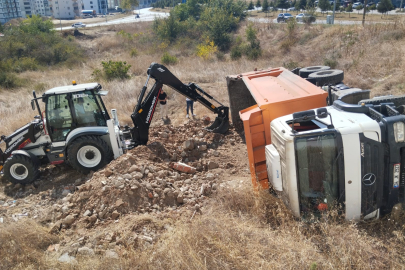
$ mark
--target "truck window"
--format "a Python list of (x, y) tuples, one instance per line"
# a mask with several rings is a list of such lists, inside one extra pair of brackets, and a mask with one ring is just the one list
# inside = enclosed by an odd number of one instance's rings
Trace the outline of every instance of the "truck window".
[(322, 211), (330, 208), (338, 201), (338, 189), (339, 157), (343, 158), (338, 151), (336, 140), (336, 134), (332, 133), (330, 134), (296, 138), (296, 153), (298, 174), (300, 203), (301, 212), (305, 213)]
[(77, 92), (72, 95), (73, 106), (73, 110), (75, 114), (77, 121), (77, 127), (96, 126), (106, 126), (106, 121), (104, 116), (103, 111), (96, 101), (96, 97), (92, 91), (86, 90), (87, 91)]
[(71, 131), (72, 127), (72, 117), (70, 109), (68, 95), (66, 94), (57, 95), (49, 96), (46, 107), (46, 115), (47, 123), (52, 141), (65, 141), (67, 134)]

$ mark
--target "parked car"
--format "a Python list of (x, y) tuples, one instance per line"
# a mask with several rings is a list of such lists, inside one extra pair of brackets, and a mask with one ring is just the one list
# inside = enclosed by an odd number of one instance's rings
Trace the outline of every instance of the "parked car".
[(296, 10), (295, 7), (290, 7), (292, 8), (288, 8), (287, 11), (295, 11)]
[(86, 27), (86, 25), (84, 23), (80, 22), (72, 24), (72, 27), (77, 28)]
[(297, 22), (308, 22), (312, 23), (316, 21), (316, 20), (315, 16), (314, 16), (310, 14), (301, 13), (297, 15), (296, 14), (296, 18)]
[(366, 7), (370, 7), (376, 4), (374, 2), (370, 2), (368, 3), (367, 3)]
[(363, 4), (361, 2), (357, 2), (353, 4), (352, 7), (354, 9), (356, 9), (358, 6), (363, 7)]
[(280, 13), (277, 18), (277, 22), (279, 23), (282, 22), (287, 22), (285, 21), (295, 18), (289, 13)]

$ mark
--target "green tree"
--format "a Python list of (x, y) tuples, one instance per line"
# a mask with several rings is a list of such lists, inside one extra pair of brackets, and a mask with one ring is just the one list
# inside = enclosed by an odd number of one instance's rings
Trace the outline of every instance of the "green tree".
[(252, 1), (251, 0), (248, 6), (248, 10), (254, 10), (254, 5)]
[(263, 0), (263, 2), (262, 11), (266, 13), (266, 17), (267, 15), (267, 14), (269, 11), (269, 4), (268, 0)]
[(298, 10), (305, 9), (307, 5), (307, 1), (305, 0), (300, 0), (296, 2), (295, 8)]
[(374, 3), (371, 7), (370, 5), (370, 10), (372, 10), (373, 11), (377, 9), (375, 4)]
[(380, 12), (382, 14), (386, 13), (394, 8), (392, 3), (391, 0), (381, 0), (381, 1), (378, 6), (377, 8), (378, 12)]
[(352, 5), (353, 4), (349, 4), (346, 8), (346, 12), (349, 12), (349, 17), (350, 19), (350, 15), (353, 10)]
[(261, 6), (261, 1), (259, 0), (257, 0), (256, 5), (255, 4), (256, 8), (260, 8)]
[(119, 6), (123, 9), (127, 10), (131, 10), (136, 7), (140, 5), (139, 4), (138, 0), (121, 0), (121, 5)]
[(321, 10), (323, 12), (329, 10), (330, 10), (330, 4), (329, 0), (319, 0), (318, 5), (318, 6)]
[(276, 3), (277, 8), (281, 8), (283, 11), (283, 9), (287, 9), (289, 6), (289, 2), (288, 4), (287, 0), (277, 0), (277, 5)]

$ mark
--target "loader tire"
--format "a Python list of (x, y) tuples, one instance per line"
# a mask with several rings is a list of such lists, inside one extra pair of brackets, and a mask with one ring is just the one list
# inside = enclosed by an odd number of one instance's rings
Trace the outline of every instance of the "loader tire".
[(26, 155), (17, 154), (9, 157), (6, 161), (3, 169), (4, 175), (9, 181), (15, 184), (23, 184), (21, 185), (29, 184), (33, 182), (38, 178), (40, 173), (39, 170), (39, 164)]
[(309, 74), (320, 71), (329, 70), (330, 70), (330, 67), (328, 66), (309, 66), (311, 67), (306, 67), (299, 70), (299, 76), (303, 78), (308, 78)]
[(113, 153), (111, 149), (107, 143), (99, 136), (82, 136), (72, 142), (68, 147), (67, 154), (67, 158), (72, 167), (78, 171), (85, 174), (89, 173), (91, 171), (95, 171), (103, 167), (109, 163), (113, 158)]
[(361, 103), (367, 104), (378, 105), (382, 103), (394, 103), (394, 105), (398, 107), (404, 105), (405, 105), (405, 95), (400, 95), (402, 96), (385, 96), (375, 97), (371, 99), (360, 100), (358, 104), (363, 104)]
[(316, 80), (316, 84), (319, 86), (323, 86), (329, 84), (336, 84), (342, 82), (344, 77), (344, 72), (341, 70), (335, 70), (331, 69), (331, 70), (320, 71), (309, 74), (308, 78)]

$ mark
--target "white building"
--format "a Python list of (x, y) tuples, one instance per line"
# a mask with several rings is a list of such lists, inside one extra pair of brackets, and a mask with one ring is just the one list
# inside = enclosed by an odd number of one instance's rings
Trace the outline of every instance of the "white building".
[(20, 3), (19, 0), (0, 0), (0, 23), (2, 23), (3, 24), (12, 19), (21, 17), (22, 16), (20, 7)]
[(55, 19), (73, 19), (76, 17), (80, 17), (82, 8), (81, 1), (77, 0), (49, 0), (49, 5), (50, 11)]
[(107, 0), (82, 0), (82, 9), (85, 10), (95, 10), (97, 14), (105, 14), (107, 11)]

